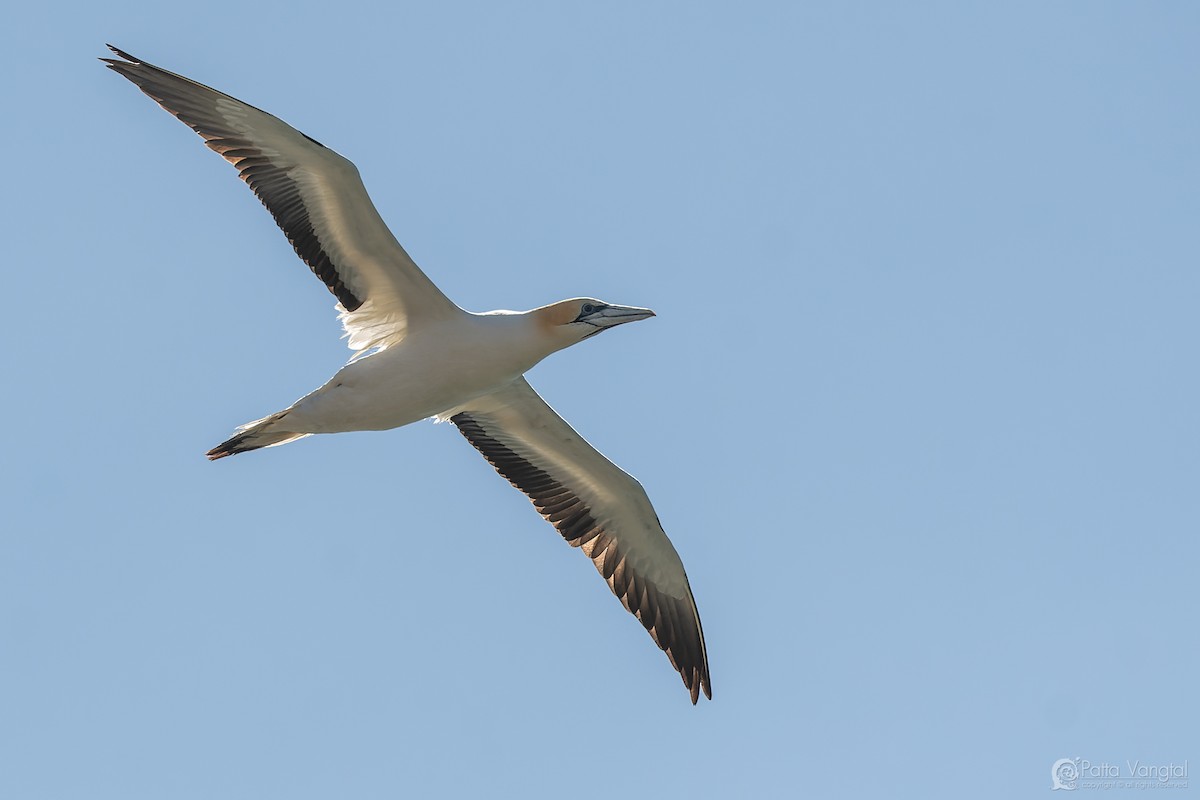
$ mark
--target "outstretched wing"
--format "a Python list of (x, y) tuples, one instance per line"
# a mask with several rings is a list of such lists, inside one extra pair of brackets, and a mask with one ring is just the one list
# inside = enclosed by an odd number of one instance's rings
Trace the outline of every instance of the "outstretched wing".
[(357, 350), (396, 343), (410, 325), (454, 314), (458, 310), (418, 268), (386, 226), (371, 201), (355, 166), (348, 160), (271, 115), (223, 93), (140, 60), (110, 45), (118, 59), (102, 59), (109, 67), (130, 80), (165, 109), (202, 135), (207, 145), (237, 168), (240, 176), (266, 206), (299, 255), (337, 298), (350, 348)]
[(711, 700), (711, 686), (701, 623), (682, 562), (662, 528), (642, 485), (594, 449), (539, 397), (523, 377), (501, 389), (444, 414), (504, 477), (529, 497), (539, 511), (571, 545), (581, 548), (628, 610), (638, 618), (681, 675), (694, 704), (702, 690)]

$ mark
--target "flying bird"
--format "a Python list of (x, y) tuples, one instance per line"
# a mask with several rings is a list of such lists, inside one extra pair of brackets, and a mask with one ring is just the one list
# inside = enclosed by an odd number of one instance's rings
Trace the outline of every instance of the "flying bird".
[(584, 440), (530, 386), (523, 374), (549, 355), (619, 325), (655, 316), (651, 310), (577, 297), (527, 311), (467, 312), (448, 299), (410, 258), (378, 214), (352, 162), (266, 112), (199, 83), (140, 60), (110, 45), (116, 57), (101, 60), (202, 136), (207, 146), (231, 163), (273, 216), (297, 253), (336, 298), (339, 317), (354, 356), (328, 382), (281, 411), (241, 426), (233, 436), (206, 453), (211, 460), (291, 442), (313, 434), (391, 429), (429, 418), (451, 422), (496, 470), (525, 495), (571, 546), (582, 548), (618, 598), (664, 650), (696, 704), (700, 691), (711, 699), (711, 683), (701, 622), (681, 559), (665, 533), (643, 487)]

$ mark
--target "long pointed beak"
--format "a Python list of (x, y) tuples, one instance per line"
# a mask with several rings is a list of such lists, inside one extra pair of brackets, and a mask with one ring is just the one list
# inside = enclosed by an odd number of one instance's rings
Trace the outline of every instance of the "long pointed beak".
[(626, 323), (645, 319), (656, 316), (652, 310), (644, 308), (625, 306), (610, 305), (590, 316), (585, 320), (590, 324), (602, 328), (607, 328)]

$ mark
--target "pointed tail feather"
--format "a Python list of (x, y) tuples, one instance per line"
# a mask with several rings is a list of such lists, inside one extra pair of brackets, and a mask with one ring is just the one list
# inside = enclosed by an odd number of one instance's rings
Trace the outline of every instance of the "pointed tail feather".
[(279, 428), (278, 423), (286, 416), (287, 410), (239, 427), (235, 435), (206, 453), (207, 457), (212, 460), (256, 449), (284, 444), (312, 434), (300, 433)]

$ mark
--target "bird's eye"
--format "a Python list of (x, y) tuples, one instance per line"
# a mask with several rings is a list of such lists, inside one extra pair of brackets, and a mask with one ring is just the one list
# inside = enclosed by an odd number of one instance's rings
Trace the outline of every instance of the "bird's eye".
[(596, 312), (596, 306), (591, 303), (584, 303), (581, 308), (581, 313), (586, 315)]

